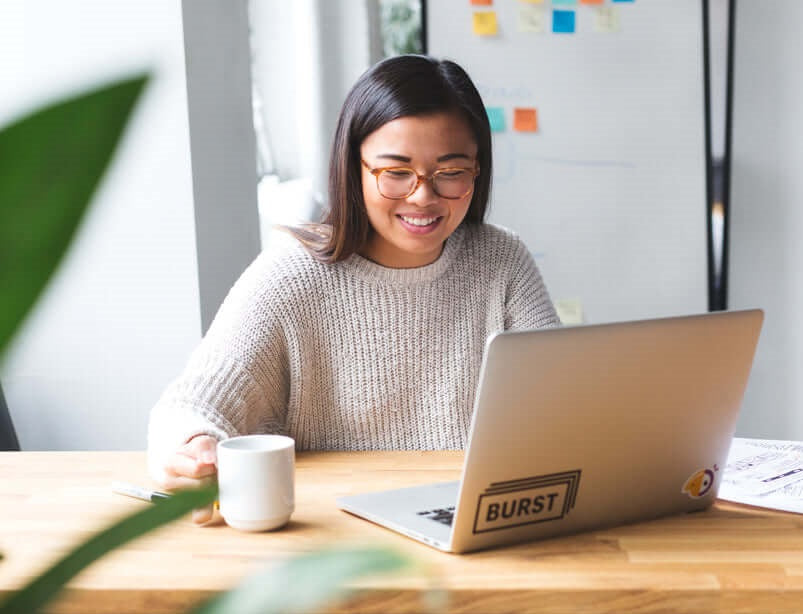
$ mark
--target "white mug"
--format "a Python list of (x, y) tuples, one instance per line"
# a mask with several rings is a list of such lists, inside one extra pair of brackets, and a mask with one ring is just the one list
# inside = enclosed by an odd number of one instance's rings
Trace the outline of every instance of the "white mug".
[(234, 528), (247, 531), (264, 531), (279, 528), (288, 522), (294, 509), (295, 442), (292, 438), (280, 435), (249, 435), (230, 438), (219, 442), (217, 446), (217, 461), (220, 513), (228, 525)]

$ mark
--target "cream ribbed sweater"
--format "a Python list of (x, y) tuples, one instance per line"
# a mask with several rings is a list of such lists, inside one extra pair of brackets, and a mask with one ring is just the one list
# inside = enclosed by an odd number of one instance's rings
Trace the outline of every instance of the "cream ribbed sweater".
[(357, 255), (335, 265), (318, 262), (298, 244), (278, 257), (260, 255), (233, 287), (182, 375), (168, 387), (151, 412), (149, 428), (149, 464), (153, 475), (159, 480), (164, 459), (192, 436), (205, 433), (221, 439), (238, 434), (276, 432), (294, 436), (298, 449), (462, 449), (466, 443), (484, 345), (490, 333), (502, 330), (554, 326), (559, 321), (533, 259), (523, 243), (511, 232), (489, 224), (463, 225), (449, 238), (439, 259), (428, 266), (412, 269), (387, 269)]

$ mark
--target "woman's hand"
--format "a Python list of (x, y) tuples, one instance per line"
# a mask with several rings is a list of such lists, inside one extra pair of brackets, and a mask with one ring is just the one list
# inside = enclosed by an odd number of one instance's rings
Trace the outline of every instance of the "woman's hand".
[[(211, 484), (215, 481), (217, 470), (216, 466), (217, 458), (216, 452), (218, 439), (207, 435), (200, 435), (194, 437), (175, 452), (168, 460), (165, 467), (166, 477), (163, 487), (168, 490), (195, 488)], [(211, 505), (206, 507), (194, 510), (192, 514), (192, 521), (197, 524), (204, 524), (213, 519), (215, 509)]]

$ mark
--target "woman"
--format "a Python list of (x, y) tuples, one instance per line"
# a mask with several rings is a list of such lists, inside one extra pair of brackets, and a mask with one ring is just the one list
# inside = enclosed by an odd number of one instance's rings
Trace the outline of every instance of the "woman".
[[(192, 486), (214, 477), (216, 441), (237, 434), (273, 432), (293, 436), (298, 449), (461, 449), (466, 442), (485, 339), (494, 331), (558, 325), (557, 316), (529, 250), (512, 232), (484, 223), (492, 172), (490, 128), (482, 100), (467, 74), (456, 63), (419, 56), (399, 56), (382, 61), (361, 76), (347, 97), (339, 118), (330, 162), (329, 211), (322, 224), (288, 229), (298, 243), (281, 257), (259, 256), (235, 284), (181, 377), (171, 384), (152, 411), (149, 429), (149, 463), (153, 477), (166, 489)], [(206, 521), (207, 514), (198, 512), (195, 521)]]

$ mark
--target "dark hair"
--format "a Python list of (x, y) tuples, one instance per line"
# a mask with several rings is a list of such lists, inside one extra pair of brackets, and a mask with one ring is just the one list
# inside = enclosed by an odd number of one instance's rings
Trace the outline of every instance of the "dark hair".
[(332, 146), (329, 169), (328, 209), (321, 224), (311, 224), (287, 229), (319, 259), (331, 263), (345, 259), (365, 246), (371, 231), (362, 192), (360, 146), (366, 137), (385, 124), (398, 118), (440, 112), (458, 112), (467, 120), (478, 146), (478, 164), (480, 171), (464, 223), (480, 223), (484, 220), (490, 191), (492, 168), (490, 125), (481, 97), (467, 73), (456, 63), (420, 55), (403, 55), (386, 59), (376, 64), (361, 76), (347, 95), (340, 114)]

